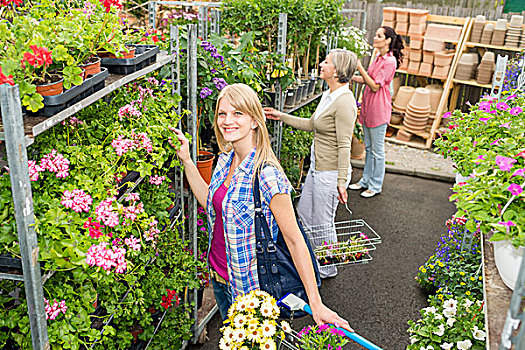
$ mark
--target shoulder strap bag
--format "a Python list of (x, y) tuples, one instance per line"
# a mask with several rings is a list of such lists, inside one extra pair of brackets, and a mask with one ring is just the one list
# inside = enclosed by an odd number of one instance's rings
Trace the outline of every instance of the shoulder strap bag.
[[(256, 176), (253, 189), (254, 196), (255, 214), (256, 254), (257, 254), (258, 274), (259, 283), (262, 290), (267, 292), (278, 300), (290, 292), (294, 294), (308, 303), (306, 291), (292, 258), (280, 229), (278, 233), (277, 242), (273, 241), (269, 226), (261, 208), (260, 189), (258, 176)], [(308, 249), (314, 270), (317, 286), (320, 287), (321, 283), (317, 262), (310, 243), (300, 222), (296, 214), (295, 216), (299, 227)], [(306, 316), (308, 314), (300, 310), (293, 313), (285, 308), (281, 308), (281, 317), (288, 318), (292, 317), (297, 318)]]

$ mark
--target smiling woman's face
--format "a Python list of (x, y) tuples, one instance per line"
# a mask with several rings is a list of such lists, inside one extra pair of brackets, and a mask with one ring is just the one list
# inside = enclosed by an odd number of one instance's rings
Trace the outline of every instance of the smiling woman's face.
[(237, 142), (253, 142), (255, 131), (253, 127), (256, 125), (254, 118), (250, 115), (234, 108), (226, 98), (222, 98), (219, 103), (217, 118), (217, 125), (225, 140), (233, 144)]

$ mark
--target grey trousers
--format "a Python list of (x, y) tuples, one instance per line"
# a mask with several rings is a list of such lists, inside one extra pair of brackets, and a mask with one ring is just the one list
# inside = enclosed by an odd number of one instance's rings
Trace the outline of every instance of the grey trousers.
[[(297, 208), (298, 214), (304, 226), (306, 232), (314, 249), (320, 245), (325, 241), (330, 242), (336, 242), (337, 238), (335, 229), (333, 225), (338, 204), (338, 198), (337, 181), (338, 171), (318, 171), (314, 170), (312, 165), (307, 175), (301, 194)], [(334, 266), (319, 266), (320, 274), (322, 278), (332, 277), (337, 274), (337, 268)], [(349, 169), (347, 178), (346, 189), (351, 178), (351, 169)]]

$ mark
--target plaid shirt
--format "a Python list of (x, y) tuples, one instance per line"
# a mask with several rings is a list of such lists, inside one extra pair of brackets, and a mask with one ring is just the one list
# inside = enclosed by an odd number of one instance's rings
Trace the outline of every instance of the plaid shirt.
[[(230, 290), (233, 298), (259, 288), (257, 267), (255, 227), (254, 220), (255, 216), (253, 194), (253, 177), (255, 162), (255, 147), (234, 171), (231, 182), (222, 204), (222, 209)], [(259, 178), (262, 204), (262, 210), (268, 222), (274, 240), (276, 240), (278, 232), (278, 225), (268, 205), (275, 194), (289, 194), (293, 188), (284, 174), (273, 166), (264, 166)], [(211, 245), (216, 215), (212, 202), (214, 194), (227, 177), (234, 155), (233, 151), (220, 155), (210, 183), (207, 205), (208, 222), (210, 235), (208, 244)]]

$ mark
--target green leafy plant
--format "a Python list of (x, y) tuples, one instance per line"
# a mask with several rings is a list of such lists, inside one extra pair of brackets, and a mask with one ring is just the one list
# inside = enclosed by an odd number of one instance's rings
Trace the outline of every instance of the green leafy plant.
[(342, 349), (343, 346), (349, 342), (343, 331), (336, 329), (333, 325), (326, 324), (319, 326), (305, 326), (298, 334), (300, 341), (299, 345), (301, 349), (307, 350), (328, 349)]

